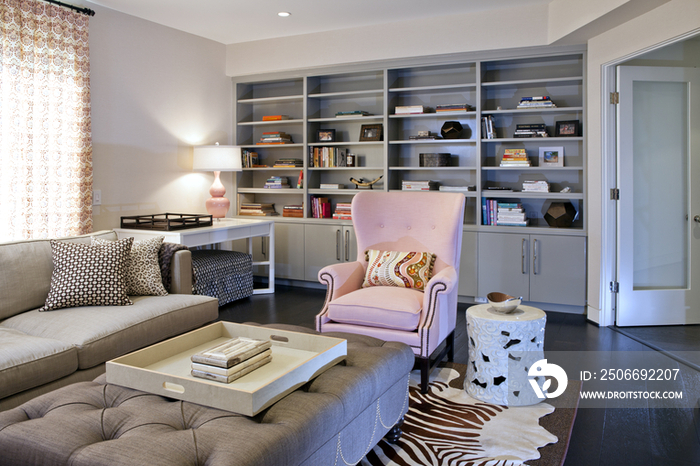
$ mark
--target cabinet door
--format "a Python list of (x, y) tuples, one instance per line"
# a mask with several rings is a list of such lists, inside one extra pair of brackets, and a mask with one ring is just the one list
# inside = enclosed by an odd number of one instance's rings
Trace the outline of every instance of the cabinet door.
[(318, 281), (318, 272), (325, 266), (343, 261), (343, 227), (339, 225), (327, 225), (305, 224), (304, 273), (305, 280)]
[(489, 233), (478, 233), (478, 240), (479, 263), (478, 270), (478, 296), (484, 297), (491, 292), (501, 292), (517, 297), (522, 296), (525, 301), (530, 300), (529, 291), (529, 235), (517, 234)]
[(531, 271), (530, 278), (530, 301), (562, 304), (569, 305), (585, 305), (586, 280), (586, 239), (582, 237), (554, 236), (545, 235), (531, 235), (530, 240)]
[(304, 280), (304, 277), (304, 224), (285, 223), (277, 222), (275, 225), (275, 276), (281, 278)]
[(477, 296), (477, 275), (478, 271), (477, 252), (477, 232), (465, 231), (462, 238), (462, 245), (460, 263), (459, 286), (458, 294), (464, 296)]

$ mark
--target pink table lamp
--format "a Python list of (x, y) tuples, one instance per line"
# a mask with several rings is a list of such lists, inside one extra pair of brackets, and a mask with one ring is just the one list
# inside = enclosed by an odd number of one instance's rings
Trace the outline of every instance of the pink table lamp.
[(230, 206), (230, 201), (224, 197), (226, 190), (220, 180), (220, 171), (242, 171), (241, 148), (236, 146), (224, 146), (217, 143), (216, 145), (196, 146), (193, 153), (193, 169), (203, 171), (214, 171), (215, 175), (215, 179), (209, 191), (211, 198), (206, 201), (206, 211), (215, 218), (224, 218)]

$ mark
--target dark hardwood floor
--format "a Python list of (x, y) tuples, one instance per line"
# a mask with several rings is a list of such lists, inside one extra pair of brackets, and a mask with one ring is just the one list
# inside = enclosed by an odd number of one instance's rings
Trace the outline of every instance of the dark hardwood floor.
[[(624, 465), (645, 466), (660, 465), (677, 466), (700, 465), (700, 422), (697, 405), (694, 409), (628, 408), (582, 408), (578, 410), (564, 466), (601, 466)], [(220, 308), (220, 320), (236, 322), (284, 323), (314, 328), (314, 317), (321, 309), (325, 296), (325, 290), (278, 286), (274, 294), (253, 296)], [(655, 351), (649, 347), (610, 328), (601, 328), (586, 321), (585, 316), (548, 312), (545, 334), (545, 351), (582, 351), (599, 352), (622, 351)], [(461, 304), (458, 309), (456, 336), (455, 362), (466, 364), (468, 360), (465, 311), (468, 305)], [(697, 401), (700, 396), (700, 374), (692, 369), (686, 373), (683, 388), (685, 396)], [(689, 345), (696, 347), (697, 341), (689, 340)]]

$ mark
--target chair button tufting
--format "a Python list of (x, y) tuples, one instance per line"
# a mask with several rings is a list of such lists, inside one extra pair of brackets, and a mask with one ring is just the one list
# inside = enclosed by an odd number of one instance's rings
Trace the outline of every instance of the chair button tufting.
[(437, 228), (436, 227), (434, 224), (432, 227), (433, 230)]
[(384, 225), (382, 224), (380, 224), (380, 228), (384, 228)]
[(411, 230), (411, 226), (408, 226), (407, 229), (410, 230)]

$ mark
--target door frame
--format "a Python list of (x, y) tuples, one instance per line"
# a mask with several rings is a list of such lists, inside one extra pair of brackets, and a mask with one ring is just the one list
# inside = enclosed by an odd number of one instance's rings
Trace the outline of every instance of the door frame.
[(617, 130), (616, 105), (612, 104), (610, 98), (611, 94), (617, 91), (617, 66), (652, 51), (695, 37), (700, 34), (700, 30), (697, 29), (684, 34), (629, 54), (601, 65), (601, 103), (602, 159), (601, 163), (602, 183), (601, 210), (602, 218), (600, 288), (600, 295), (602, 299), (602, 308), (598, 316), (589, 316), (590, 320), (597, 322), (601, 326), (610, 326), (615, 324), (616, 314), (618, 306), (619, 294), (613, 290), (611, 284), (618, 281), (617, 246), (617, 225), (618, 221), (617, 202), (611, 199), (611, 190), (618, 188), (618, 177)]

